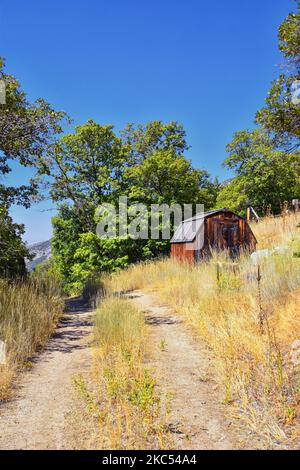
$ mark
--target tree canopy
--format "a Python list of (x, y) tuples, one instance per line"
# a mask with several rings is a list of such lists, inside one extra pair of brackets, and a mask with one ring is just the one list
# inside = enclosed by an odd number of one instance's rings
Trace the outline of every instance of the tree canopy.
[(106, 202), (117, 203), (119, 196), (127, 196), (129, 203), (143, 203), (147, 209), (149, 219), (151, 204), (168, 204), (201, 203), (210, 208), (215, 202), (217, 183), (211, 181), (209, 175), (206, 171), (193, 168), (191, 162), (186, 159), (183, 152), (188, 148), (185, 139), (185, 131), (177, 122), (166, 123), (156, 121), (134, 127), (131, 123), (117, 136), (112, 125), (103, 126), (90, 120), (86, 124), (76, 127), (74, 133), (63, 136), (56, 144), (55, 150), (40, 171), (51, 178), (51, 192), (53, 199), (61, 204), (58, 216), (53, 219), (54, 233), (52, 243), (54, 256), (58, 265), (71, 287), (75, 287), (95, 272), (118, 269), (132, 262), (150, 258), (168, 252), (169, 242), (165, 240), (132, 239), (128, 236), (116, 236), (110, 239), (99, 239), (96, 234), (97, 215), (97, 207)]
[(287, 155), (282, 151), (275, 149), (266, 132), (257, 129), (251, 132), (247, 131), (240, 131), (236, 133), (231, 143), (226, 147), (229, 154), (225, 161), (225, 165), (234, 170), (237, 176), (227, 185), (223, 187), (217, 197), (217, 205), (221, 206), (225, 206), (244, 214), (245, 208), (249, 205), (253, 206), (261, 215), (271, 209), (274, 213), (279, 213), (284, 202), (289, 201), (300, 193), (300, 152)]

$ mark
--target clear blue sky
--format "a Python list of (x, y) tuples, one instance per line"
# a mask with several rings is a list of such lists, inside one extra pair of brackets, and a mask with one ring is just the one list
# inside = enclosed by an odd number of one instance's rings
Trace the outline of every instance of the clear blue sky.
[[(222, 179), (228, 176), (221, 164), (226, 155), (225, 147), (236, 130), (252, 127), (255, 111), (262, 105), (271, 81), (277, 76), (282, 59), (277, 48), (277, 28), (288, 12), (295, 9), (293, 0), (138, 0), (84, 0), (42, 1), (0, 0), (0, 55), (6, 57), (7, 70), (19, 78), (30, 99), (44, 98), (57, 108), (66, 110), (76, 125), (92, 118), (103, 124), (113, 123), (119, 131), (128, 121), (137, 123), (157, 119), (165, 121), (177, 120), (184, 125), (191, 148), (187, 155), (196, 167), (205, 168)], [(42, 241), (51, 235), (51, 211), (40, 212), (53, 207), (50, 203), (44, 203), (30, 209), (14, 208), (12, 214), (16, 221), (25, 223), (27, 230), (25, 238), (30, 242)], [(15, 168), (14, 174), (9, 177), (8, 182), (23, 183), (31, 172), (27, 170)]]

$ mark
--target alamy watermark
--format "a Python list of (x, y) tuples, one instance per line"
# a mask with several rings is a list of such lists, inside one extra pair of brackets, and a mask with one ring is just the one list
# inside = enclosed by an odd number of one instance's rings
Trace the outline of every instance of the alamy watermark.
[[(176, 231), (176, 239), (183, 241), (192, 241), (197, 235), (197, 238), (204, 236), (201, 229), (203, 224), (199, 224), (199, 219), (204, 212), (204, 204), (198, 204), (152, 204), (148, 207), (142, 203), (138, 203), (128, 204), (128, 198), (125, 196), (121, 196), (117, 205), (105, 203), (98, 207), (96, 213), (98, 221), (96, 231), (99, 237), (104, 238), (127, 237), (134, 239), (169, 240), (172, 234)], [(197, 213), (197, 217), (192, 216)], [(185, 224), (180, 223), (185, 220)]]

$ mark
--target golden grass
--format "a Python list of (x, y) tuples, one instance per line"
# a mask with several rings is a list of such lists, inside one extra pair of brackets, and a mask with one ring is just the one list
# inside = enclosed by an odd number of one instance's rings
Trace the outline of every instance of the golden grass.
[(0, 400), (4, 400), (8, 398), (10, 394), (12, 381), (18, 368), (31, 365), (27, 361), (36, 349), (44, 345), (56, 326), (57, 321), (63, 310), (64, 303), (57, 285), (55, 281), (49, 278), (42, 278), (16, 282), (0, 279), (0, 339), (5, 342), (7, 351), (6, 364), (0, 364)]
[(262, 218), (257, 223), (252, 221), (251, 227), (258, 241), (257, 249), (273, 248), (276, 246), (284, 245), (291, 242), (297, 238), (299, 242), (298, 234), (300, 232), (296, 230), (297, 225), (300, 224), (300, 212), (296, 213), (291, 213), (285, 216), (269, 217)]
[(148, 328), (145, 324), (142, 313), (129, 300), (113, 297), (109, 297), (102, 300), (96, 314), (94, 332), (96, 345), (92, 370), (92, 375), (94, 387), (89, 387), (82, 377), (76, 377), (75, 384), (77, 389), (83, 397), (89, 411), (97, 418), (99, 427), (99, 447), (103, 449), (128, 449), (163, 448), (167, 446), (168, 438), (161, 403), (161, 398), (156, 388), (156, 383), (152, 374), (145, 366), (145, 349)]
[[(214, 253), (209, 261), (192, 267), (167, 259), (155, 262), (138, 264), (120, 273), (107, 277), (104, 281), (107, 292), (118, 293), (138, 288), (155, 290), (159, 299), (171, 306), (189, 322), (207, 343), (212, 351), (217, 379), (223, 391), (224, 402), (231, 404), (230, 408), (251, 430), (259, 435), (264, 446), (272, 446), (289, 438), (296, 432), (300, 409), (300, 392), (299, 369), (289, 361), (292, 342), (296, 339), (300, 339), (300, 304), (299, 299), (300, 277), (300, 259), (293, 254), (300, 251), (300, 213), (283, 218), (267, 218), (253, 225), (253, 229), (258, 239), (258, 248), (273, 248), (281, 244), (288, 248), (286, 252), (272, 255), (260, 262), (261, 278), (259, 282), (257, 269), (248, 256), (243, 255), (237, 263), (233, 263), (227, 258), (225, 253), (220, 254)], [(260, 327), (260, 318), (263, 322), (263, 332)]]

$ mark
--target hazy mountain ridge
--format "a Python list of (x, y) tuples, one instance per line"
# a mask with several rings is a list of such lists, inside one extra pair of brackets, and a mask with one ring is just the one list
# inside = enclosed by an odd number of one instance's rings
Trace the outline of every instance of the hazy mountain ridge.
[(28, 271), (32, 271), (36, 266), (42, 263), (47, 260), (51, 257), (51, 245), (50, 240), (46, 240), (48, 241), (45, 241), (33, 244), (28, 246), (30, 253), (34, 255), (34, 258), (31, 260), (26, 260), (26, 266)]

